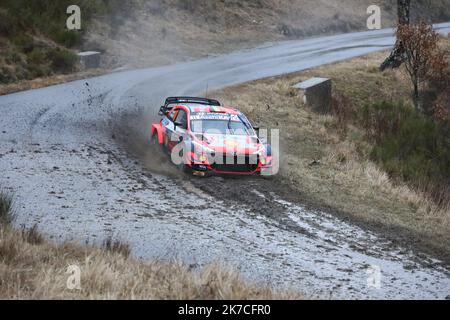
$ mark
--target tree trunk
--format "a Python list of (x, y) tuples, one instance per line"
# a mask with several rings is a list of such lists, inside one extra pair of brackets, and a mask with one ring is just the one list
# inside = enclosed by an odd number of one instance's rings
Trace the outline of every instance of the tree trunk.
[(419, 81), (417, 77), (414, 77), (413, 80), (413, 85), (414, 89), (413, 94), (413, 101), (416, 111), (420, 112), (421, 110), (420, 92), (419, 89)]
[(409, 24), (410, 22), (410, 4), (411, 0), (399, 0), (397, 1), (398, 9), (397, 7), (398, 17), (398, 23), (401, 24)]
[[(381, 64), (380, 69), (382, 71), (390, 68), (391, 69), (397, 68), (401, 66), (404, 60), (404, 51), (403, 46), (401, 42), (397, 41), (393, 50), (388, 58)], [(410, 24), (410, 6), (411, 0), (397, 0), (397, 4), (398, 22), (399, 25), (406, 24)]]

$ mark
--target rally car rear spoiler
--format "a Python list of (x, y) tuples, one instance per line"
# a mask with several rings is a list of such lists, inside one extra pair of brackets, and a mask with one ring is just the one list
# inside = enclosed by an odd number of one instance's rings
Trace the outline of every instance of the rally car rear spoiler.
[(181, 104), (185, 104), (189, 103), (205, 105), (214, 106), (221, 106), (221, 103), (218, 101), (213, 99), (194, 97), (186, 97), (182, 96), (184, 97), (171, 97), (167, 98), (164, 105), (160, 107), (159, 115), (166, 115), (171, 111), (172, 107), (170, 107), (170, 105)]

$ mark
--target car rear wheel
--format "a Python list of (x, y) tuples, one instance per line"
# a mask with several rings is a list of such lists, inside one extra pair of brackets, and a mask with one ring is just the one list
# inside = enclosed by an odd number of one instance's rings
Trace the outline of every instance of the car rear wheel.
[(150, 141), (150, 145), (155, 151), (163, 153), (164, 151), (163, 144), (162, 146), (159, 142), (158, 136), (159, 135), (155, 134), (151, 137)]
[(151, 145), (155, 146), (159, 146), (159, 143), (157, 134), (153, 134), (153, 136), (151, 138)]

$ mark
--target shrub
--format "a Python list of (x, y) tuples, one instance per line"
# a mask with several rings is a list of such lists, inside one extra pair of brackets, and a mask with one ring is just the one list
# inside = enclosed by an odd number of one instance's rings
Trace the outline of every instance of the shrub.
[(75, 54), (67, 50), (57, 48), (51, 49), (48, 53), (48, 58), (51, 62), (52, 67), (54, 71), (58, 72), (67, 73), (71, 72), (75, 70), (78, 58)]
[(45, 77), (50, 75), (53, 73), (52, 72), (50, 68), (47, 64), (36, 65), (30, 64), (32, 65), (29, 65), (25, 72), (23, 74), (22, 78), (29, 79), (29, 80), (41, 77)]
[(35, 45), (33, 37), (27, 34), (19, 34), (15, 36), (10, 38), (11, 42), (18, 48), (18, 50), (26, 54), (32, 52), (34, 49)]
[(60, 31), (53, 34), (52, 37), (55, 41), (64, 46), (67, 48), (72, 48), (79, 45), (81, 42), (82, 35), (80, 32), (74, 31), (62, 30), (64, 31)]
[(399, 24), (397, 31), (397, 36), (398, 40), (401, 45), (404, 52), (404, 64), (406, 72), (410, 79), (413, 86), (413, 97), (416, 109), (421, 110), (420, 99), (420, 87), (422, 83), (426, 81), (434, 70), (444, 68), (446, 64), (443, 53), (438, 46), (439, 38), (439, 34), (434, 30), (432, 25), (424, 22), (416, 24)]
[(16, 77), (10, 68), (4, 67), (0, 67), (0, 84), (7, 84), (15, 81), (16, 79)]
[(439, 94), (435, 102), (435, 104), (433, 108), (433, 117), (438, 121), (450, 128), (450, 91), (446, 91)]
[(331, 114), (335, 116), (338, 121), (338, 126), (340, 130), (345, 132), (347, 129), (347, 123), (351, 122), (355, 114), (355, 110), (354, 106), (349, 98), (342, 94), (338, 92), (333, 92), (332, 98), (331, 109)]
[(400, 103), (393, 103), (384, 102), (365, 106), (362, 115), (364, 128), (369, 139), (375, 142), (371, 155), (373, 159), (381, 164), (391, 176), (398, 177), (410, 182), (419, 187), (432, 183), (435, 186), (444, 185), (450, 181), (450, 139), (445, 127), (420, 113), (411, 106)]
[(366, 105), (362, 108), (361, 115), (362, 124), (366, 132), (368, 139), (375, 142), (380, 142), (384, 140), (386, 136), (394, 134), (398, 130), (401, 119), (405, 117), (405, 115), (410, 114), (412, 110), (407, 106), (402, 103), (395, 104), (384, 101), (383, 102)]
[(27, 55), (27, 62), (30, 64), (42, 64), (46, 62), (46, 53), (44, 49), (36, 48), (34, 50)]
[(10, 36), (16, 32), (16, 25), (13, 20), (15, 19), (10, 15), (8, 10), (0, 8), (0, 35)]
[(112, 236), (109, 236), (103, 241), (102, 246), (103, 249), (112, 253), (117, 253), (127, 258), (131, 255), (131, 249), (129, 245), (119, 240), (115, 240)]
[(13, 197), (8, 194), (1, 192), (0, 193), (0, 224), (3, 225), (7, 225), (11, 224), (14, 220), (15, 216), (13, 212), (13, 202), (12, 198)]
[[(426, 92), (426, 99), (424, 107), (426, 114), (433, 117), (437, 121), (445, 124), (450, 127), (450, 67), (448, 62), (445, 68), (441, 68), (435, 71), (429, 79), (427, 88)], [(450, 56), (446, 59), (450, 60)]]
[(35, 48), (32, 52), (27, 55), (27, 69), (29, 73), (28, 78), (45, 77), (51, 74), (50, 62), (49, 64), (47, 57), (48, 53), (48, 48)]
[(36, 226), (35, 224), (32, 228), (28, 229), (24, 227), (21, 228), (21, 233), (23, 241), (24, 241), (30, 244), (36, 245), (40, 245), (44, 243), (45, 241), (44, 237), (42, 235), (38, 230), (37, 224)]

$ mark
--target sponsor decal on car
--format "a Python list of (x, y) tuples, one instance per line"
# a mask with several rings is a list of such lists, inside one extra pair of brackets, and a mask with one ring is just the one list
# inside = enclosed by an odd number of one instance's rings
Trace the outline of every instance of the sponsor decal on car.
[(240, 122), (239, 116), (237, 115), (228, 114), (224, 113), (206, 113), (200, 112), (202, 113), (191, 114), (190, 120), (191, 119), (192, 121), (199, 120), (214, 120), (231, 121)]
[(237, 148), (239, 145), (239, 141), (235, 140), (226, 140), (225, 139), (224, 144), (227, 148), (232, 149)]

